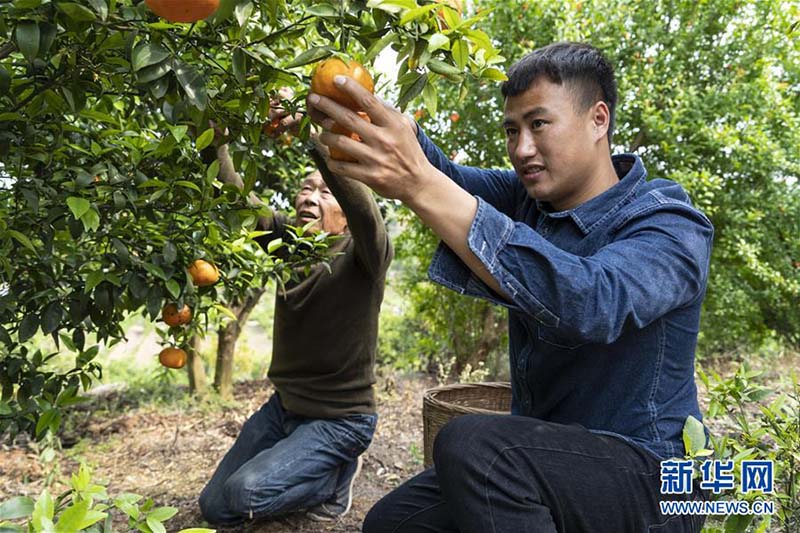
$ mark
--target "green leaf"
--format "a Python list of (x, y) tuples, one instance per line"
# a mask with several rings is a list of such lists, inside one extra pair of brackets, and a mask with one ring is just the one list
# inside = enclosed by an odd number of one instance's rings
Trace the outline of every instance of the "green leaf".
[(108, 14), (108, 8), (107, 4), (105, 0), (89, 0), (89, 2), (102, 20), (106, 21)]
[(146, 523), (149, 527), (153, 533), (166, 533), (166, 530), (162, 523), (154, 519), (147, 515), (146, 519)]
[(365, 62), (369, 63), (382, 51), (389, 45), (394, 42), (398, 39), (398, 35), (391, 31), (386, 34), (380, 39), (372, 44), (365, 55)]
[(703, 424), (696, 418), (690, 415), (686, 420), (683, 430), (683, 441), (686, 452), (691, 454), (704, 449), (706, 445), (706, 436)]
[(222, 313), (233, 320), (237, 320), (237, 318), (235, 314), (227, 307), (221, 304), (214, 304), (214, 307)]
[[(46, 489), (44, 489), (35, 503), (32, 515), (32, 523), (36, 528), (36, 524), (44, 525), (52, 521), (54, 514), (54, 504), (50, 494)], [(44, 529), (41, 526), (39, 530)]]
[(181, 142), (185, 137), (188, 131), (188, 125), (178, 125), (176, 126), (168, 126), (171, 133), (174, 138), (177, 142)]
[(33, 21), (20, 21), (16, 28), (16, 36), (17, 44), (24, 57), (30, 62), (34, 60), (38, 54), (40, 42), (40, 32), (38, 24)]
[(404, 13), (400, 19), (399, 24), (403, 26), (407, 25), (408, 23), (417, 19), (423, 16), (429, 12), (436, 9), (441, 7), (441, 5), (437, 3), (433, 3), (425, 6), (410, 9)]
[(196, 143), (196, 150), (200, 151), (206, 148), (212, 143), (214, 139), (215, 133), (213, 128), (210, 128), (205, 131), (197, 138)]
[(252, 2), (248, 1), (243, 3), (238, 3), (234, 9), (234, 14), (237, 21), (240, 27), (244, 27), (246, 23), (251, 16), (253, 12), (254, 8)]
[(13, 341), (8, 333), (8, 332), (4, 326), (0, 325), (0, 342), (4, 343), (6, 346), (10, 346), (13, 342)]
[(49, 334), (58, 329), (61, 324), (63, 316), (63, 309), (58, 301), (54, 301), (47, 305), (47, 306), (42, 314), (41, 321), (41, 327), (44, 334)]
[(415, 80), (402, 86), (401, 89), (397, 104), (403, 111), (408, 103), (421, 93), (427, 83), (427, 77), (423, 74), (417, 74)]
[(467, 66), (469, 59), (469, 45), (465, 40), (459, 39), (451, 44), (451, 53), (454, 60), (458, 67), (463, 70)]
[(154, 264), (150, 263), (143, 263), (143, 267), (151, 274), (155, 277), (161, 279), (165, 281), (168, 279), (163, 270), (158, 266)]
[(179, 62), (177, 66), (174, 70), (178, 81), (184, 90), (189, 101), (199, 109), (204, 110), (207, 104), (208, 100), (206, 85), (204, 78), (198, 70), (193, 66), (185, 63)]
[(247, 55), (243, 52), (241, 48), (236, 48), (233, 53), (232, 60), (232, 68), (234, 76), (241, 85), (246, 85), (247, 63)]
[(193, 190), (198, 192), (202, 192), (199, 186), (192, 182), (184, 180), (179, 180), (175, 182), (175, 184), (185, 188)]
[(19, 496), (10, 499), (0, 504), (0, 520), (14, 520), (27, 517), (32, 514), (34, 507), (34, 500), (29, 497)]
[(208, 167), (206, 173), (206, 180), (210, 183), (214, 181), (218, 175), (220, 168), (220, 164), (219, 160), (215, 159)]
[(215, 533), (216, 530), (212, 529), (204, 528), (196, 528), (192, 527), (194, 528), (186, 528), (179, 531), (178, 533)]
[(441, 33), (435, 33), (429, 40), (427, 51), (431, 53), (437, 50), (441, 49), (445, 49), (449, 47), (450, 41), (448, 37)]
[(159, 63), (168, 58), (170, 54), (169, 51), (158, 44), (148, 43), (142, 43), (134, 49), (132, 56), (132, 68), (134, 72), (138, 71), (146, 67)]
[(747, 530), (755, 515), (731, 515), (725, 520), (724, 527), (725, 533), (745, 533)]
[(89, 201), (83, 198), (77, 197), (68, 197), (66, 201), (67, 205), (72, 213), (75, 219), (79, 219), (92, 207)]
[(432, 116), (436, 114), (438, 107), (438, 94), (436, 88), (432, 83), (427, 83), (423, 91), (423, 100), (429, 114)]
[(76, 3), (68, 2), (59, 2), (57, 5), (58, 9), (65, 13), (69, 17), (77, 21), (94, 21), (96, 18), (96, 14), (86, 7)]
[(37, 437), (42, 436), (48, 429), (52, 429), (53, 426), (57, 427), (60, 422), (60, 412), (56, 409), (48, 409), (42, 413), (37, 422), (35, 432)]
[(175, 280), (171, 279), (166, 282), (166, 287), (168, 291), (175, 299), (179, 298), (181, 290), (180, 286)]
[(427, 63), (427, 67), (432, 71), (439, 74), (449, 77), (456, 76), (460, 76), (462, 73), (461, 69), (458, 68), (443, 61), (433, 58), (431, 58)]
[(56, 532), (77, 532), (84, 528), (79, 526), (83, 522), (89, 507), (89, 501), (79, 499), (62, 511), (56, 524)]
[(105, 279), (105, 274), (101, 271), (94, 271), (87, 276), (85, 284), (84, 293), (88, 294), (98, 285)]
[(18, 333), (19, 341), (21, 343), (26, 341), (32, 337), (37, 331), (39, 327), (39, 319), (36, 314), (28, 314), (20, 321)]
[(404, 10), (417, 8), (418, 6), (415, 0), (369, 0), (366, 7), (375, 8), (391, 13), (397, 13)]
[(287, 69), (294, 68), (316, 62), (329, 56), (332, 54), (330, 47), (325, 46), (321, 47), (315, 47), (303, 52), (283, 67)]
[(478, 47), (489, 51), (494, 49), (492, 45), (491, 41), (489, 37), (484, 31), (471, 29), (464, 32), (468, 39), (475, 43)]
[(154, 509), (147, 514), (148, 518), (152, 518), (157, 521), (162, 522), (167, 521), (178, 513), (178, 509), (174, 507), (168, 507), (158, 507)]
[(144, 68), (137, 73), (137, 82), (140, 84), (146, 84), (160, 79), (172, 70), (171, 62), (166, 60), (161, 63)]
[(488, 79), (496, 81), (504, 81), (508, 79), (505, 73), (494, 67), (484, 69), (481, 73), (480, 78), (483, 79)]
[(178, 250), (175, 244), (171, 241), (167, 241), (164, 245), (162, 250), (162, 254), (167, 264), (173, 264), (177, 258)]
[(7, 231), (9, 235), (26, 248), (27, 248), (36, 254), (36, 250), (29, 238), (25, 235), (20, 232), (15, 230), (9, 229)]
[(305, 13), (308, 15), (313, 15), (318, 17), (329, 18), (336, 18), (340, 16), (339, 10), (330, 4), (322, 2), (317, 4), (311, 5), (305, 8)]
[(80, 219), (83, 224), (86, 231), (94, 231), (99, 228), (100, 220), (99, 214), (94, 208), (90, 208)]
[(27, 9), (39, 7), (42, 3), (42, 0), (14, 0), (14, 7), (18, 9)]
[(267, 252), (271, 254), (272, 253), (284, 245), (282, 238), (276, 238), (278, 239), (274, 239), (269, 242), (267, 248)]

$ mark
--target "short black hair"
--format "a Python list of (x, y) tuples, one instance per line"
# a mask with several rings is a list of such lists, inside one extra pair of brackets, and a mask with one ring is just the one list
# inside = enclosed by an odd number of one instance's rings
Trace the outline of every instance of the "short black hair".
[(501, 91), (504, 98), (521, 94), (528, 90), (539, 77), (544, 76), (552, 82), (561, 85), (571, 85), (576, 95), (575, 101), (580, 111), (585, 111), (601, 99), (609, 107), (610, 117), (608, 140), (611, 145), (615, 121), (617, 97), (617, 86), (613, 69), (609, 62), (598, 49), (586, 43), (568, 42), (558, 42), (534, 50), (515, 63), (508, 71), (508, 80), (502, 84)]

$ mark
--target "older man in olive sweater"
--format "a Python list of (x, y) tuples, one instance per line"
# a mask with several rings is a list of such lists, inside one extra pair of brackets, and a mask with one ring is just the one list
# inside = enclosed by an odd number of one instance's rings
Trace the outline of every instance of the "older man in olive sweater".
[[(315, 221), (314, 229), (342, 236), (331, 245), (334, 256), (328, 267), (319, 263), (302, 279), (276, 294), (272, 361), (268, 375), (277, 392), (247, 420), (232, 448), (227, 452), (200, 496), (200, 507), (205, 520), (223, 526), (305, 509), (316, 520), (333, 520), (349, 511), (352, 500), (352, 486), (360, 466), (360, 456), (371, 443), (377, 419), (373, 386), (379, 310), (384, 294), (385, 275), (394, 253), (380, 212), (369, 188), (357, 182), (330, 174), (323, 164), (324, 180), (321, 172), (313, 172), (303, 180), (295, 202), (296, 216), (293, 221), (280, 212), (260, 222), (261, 229), (271, 232), (260, 239), (262, 245), (282, 235), (287, 224), (303, 225)], [(226, 144), (218, 148), (221, 180), (242, 187), (242, 180), (234, 170)]]

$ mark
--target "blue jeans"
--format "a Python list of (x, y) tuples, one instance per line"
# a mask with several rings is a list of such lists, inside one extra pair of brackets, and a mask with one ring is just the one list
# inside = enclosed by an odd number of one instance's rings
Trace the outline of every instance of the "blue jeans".
[(381, 499), (367, 514), (363, 527), (363, 533), (695, 533), (702, 529), (703, 516), (665, 516), (660, 513), (659, 500), (704, 500), (707, 496), (695, 479), (693, 494), (660, 495), (660, 458), (615, 436), (593, 433), (577, 425), (560, 425), (527, 417), (469, 415), (456, 418), (444, 426), (437, 436), (434, 445), (435, 467), (424, 471)]
[(221, 461), (211, 479), (200, 494), (199, 503), (203, 517), (211, 524), (232, 525), (248, 519), (261, 518), (309, 508), (327, 501), (334, 493), (340, 472), (344, 472), (371, 443), (377, 420), (377, 414), (357, 414), (335, 419), (318, 419), (299, 416), (284, 410), (277, 393), (247, 420), (234, 444)]

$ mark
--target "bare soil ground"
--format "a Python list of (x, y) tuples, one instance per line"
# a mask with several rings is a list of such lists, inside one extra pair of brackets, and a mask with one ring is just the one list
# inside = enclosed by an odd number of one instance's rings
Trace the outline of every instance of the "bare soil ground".
[[(92, 468), (94, 479), (107, 481), (109, 495), (132, 492), (154, 499), (157, 505), (169, 505), (179, 508), (179, 513), (165, 524), (169, 532), (204, 525), (197, 504), (197, 496), (218, 462), (233, 442), (242, 424), (273, 392), (263, 380), (237, 383), (234, 402), (223, 409), (194, 404), (190, 408), (141, 406), (131, 403), (125, 390), (105, 394), (70, 417), (69, 429), (61, 436), (66, 448), (59, 454), (60, 476), (51, 492), (57, 494), (66, 487), (62, 484), (83, 460)], [(434, 379), (426, 376), (402, 377), (390, 376), (379, 379), (378, 388), (379, 423), (373, 443), (364, 456), (364, 468), (355, 488), (353, 509), (338, 523), (322, 524), (307, 519), (301, 514), (289, 515), (277, 520), (250, 524), (231, 530), (258, 533), (295, 533), (358, 532), (367, 512), (378, 499), (423, 468), (422, 396), (425, 390), (435, 385)], [(31, 444), (19, 439), (14, 445), (0, 445), (0, 501), (18, 495), (38, 496), (42, 489), (46, 475)], [(754, 360), (752, 366), (765, 371), (764, 381), (777, 384), (793, 369), (800, 367), (800, 353), (769, 360)], [(734, 372), (738, 364), (729, 360), (707, 361), (703, 366), (727, 377)], [(711, 431), (718, 434), (734, 428), (723, 419), (705, 420)], [(707, 390), (698, 382), (701, 409), (707, 409)], [(759, 406), (751, 405), (754, 417)]]
[[(108, 480), (108, 493), (113, 496), (127, 491), (153, 498), (157, 504), (177, 507), (180, 513), (164, 524), (170, 532), (204, 524), (197, 505), (197, 496), (218, 462), (233, 442), (243, 422), (269, 398), (273, 389), (262, 381), (237, 383), (233, 407), (216, 411), (144, 407), (116, 410), (109, 416), (94, 416), (90, 410), (78, 421), (73, 434), (63, 435), (67, 445), (81, 439), (74, 452), (67, 448), (60, 455), (61, 479), (76, 470), (80, 459), (92, 467), (95, 480)], [(289, 515), (277, 520), (250, 524), (234, 529), (219, 530), (264, 533), (359, 532), (363, 518), (374, 503), (402, 481), (422, 470), (423, 441), (421, 408), (424, 390), (436, 384), (428, 377), (382, 379), (379, 384), (379, 422), (372, 445), (364, 455), (364, 466), (355, 487), (352, 511), (337, 523), (327, 524), (311, 521), (302, 514)], [(42, 489), (45, 475), (32, 447), (23, 442), (13, 446), (0, 446), (0, 501), (18, 495), (27, 495), (36, 498)], [(65, 486), (56, 484), (52, 493), (58, 494)]]

